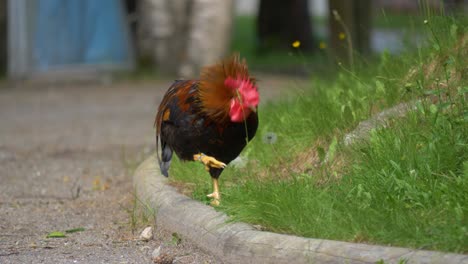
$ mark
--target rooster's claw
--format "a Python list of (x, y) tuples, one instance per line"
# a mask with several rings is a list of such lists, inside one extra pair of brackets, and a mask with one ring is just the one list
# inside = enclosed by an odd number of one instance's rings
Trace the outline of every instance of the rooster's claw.
[(210, 168), (217, 168), (222, 169), (226, 167), (227, 165), (224, 163), (217, 160), (213, 157), (209, 156), (204, 155), (206, 154), (200, 153), (202, 154), (196, 154), (193, 156), (194, 160), (199, 161), (200, 161), (205, 165), (205, 169), (209, 172)]

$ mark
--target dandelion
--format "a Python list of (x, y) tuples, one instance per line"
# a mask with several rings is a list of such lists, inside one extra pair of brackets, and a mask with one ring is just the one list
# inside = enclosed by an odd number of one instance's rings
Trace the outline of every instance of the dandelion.
[(428, 20), (424, 20), (423, 22), (424, 24), (428, 24)]
[(322, 50), (327, 48), (327, 46), (325, 42), (321, 41), (319, 44), (319, 49), (323, 49)]
[(277, 135), (275, 133), (271, 132), (267, 132), (264, 136), (263, 138), (263, 142), (267, 144), (272, 144), (276, 143), (277, 139)]
[(346, 34), (342, 32), (340, 32), (338, 36), (338, 37), (340, 40), (344, 40), (346, 38)]
[(238, 169), (240, 169), (245, 168), (248, 162), (248, 159), (244, 157), (240, 156), (237, 157), (237, 158), (232, 161), (231, 161), (229, 165), (234, 167)]
[(301, 42), (297, 40), (292, 43), (292, 47), (297, 48), (299, 48), (301, 43), (299, 43)]

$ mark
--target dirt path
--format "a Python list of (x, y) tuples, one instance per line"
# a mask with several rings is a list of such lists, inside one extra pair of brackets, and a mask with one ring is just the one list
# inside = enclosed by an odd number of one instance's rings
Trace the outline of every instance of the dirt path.
[[(83, 85), (52, 87), (0, 87), (0, 263), (152, 263), (152, 251), (163, 244), (162, 252), (175, 259), (177, 263), (222, 263), (222, 261), (201, 251), (188, 241), (175, 239), (174, 235), (164, 230), (155, 230), (154, 239), (147, 242), (138, 239), (141, 229), (152, 224), (151, 217), (146, 221), (134, 208), (131, 173), (140, 160), (153, 151), (154, 139), (152, 124), (156, 106), (171, 81), (157, 81), (136, 84), (124, 83), (109, 86), (95, 85)], [(291, 86), (291, 80), (262, 77), (261, 87), (264, 101), (277, 97), (280, 91)], [(47, 233), (65, 230), (84, 227), (84, 231), (66, 234), (66, 238), (46, 238)]]

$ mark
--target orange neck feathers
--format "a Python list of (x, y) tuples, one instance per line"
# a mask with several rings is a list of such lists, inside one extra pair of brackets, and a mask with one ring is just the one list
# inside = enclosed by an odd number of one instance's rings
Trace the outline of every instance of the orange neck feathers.
[[(245, 87), (249, 87), (256, 95), (256, 102), (254, 106), (250, 105), (244, 107), (243, 113), (249, 113), (252, 111), (245, 111), (246, 107), (255, 108), (258, 103), (258, 94), (254, 79), (249, 76), (247, 64), (244, 59), (241, 60), (238, 53), (235, 53), (220, 63), (210, 66), (204, 67), (202, 70), (199, 85), (198, 95), (201, 105), (202, 111), (209, 117), (214, 120), (225, 122), (230, 120), (236, 122), (240, 122), (233, 119), (231, 106), (235, 103), (236, 100), (242, 104), (243, 96), (240, 96), (238, 87), (232, 87), (232, 84), (237, 82), (231, 80), (237, 80), (239, 84), (245, 83)], [(243, 119), (247, 118), (246, 115)]]

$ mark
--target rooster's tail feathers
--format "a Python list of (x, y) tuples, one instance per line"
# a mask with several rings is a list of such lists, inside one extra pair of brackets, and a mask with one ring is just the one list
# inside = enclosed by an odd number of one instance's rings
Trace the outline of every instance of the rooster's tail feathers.
[(163, 142), (162, 147), (161, 160), (159, 160), (159, 164), (161, 172), (165, 177), (168, 177), (169, 176), (168, 172), (171, 162), (172, 155), (172, 151), (169, 146), (164, 143)]

